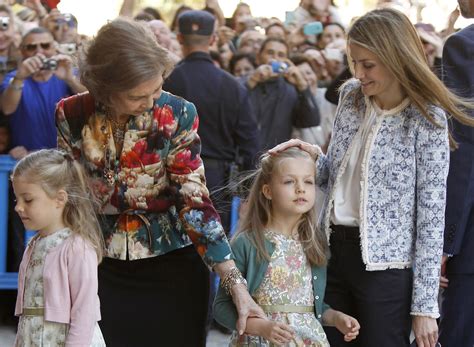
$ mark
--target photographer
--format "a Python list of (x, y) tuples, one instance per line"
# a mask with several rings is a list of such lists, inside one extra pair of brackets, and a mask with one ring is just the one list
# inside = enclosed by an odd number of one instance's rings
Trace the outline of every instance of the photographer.
[(23, 58), (17, 69), (7, 74), (4, 79), (0, 90), (2, 94), (0, 103), (3, 113), (11, 118), (11, 138), (13, 147), (22, 146), (28, 151), (44, 148), (56, 148), (56, 134), (54, 118), (55, 105), (61, 98), (86, 90), (73, 74), (72, 59), (68, 56), (56, 53), (55, 42), (52, 35), (47, 29), (39, 27), (31, 30), (22, 38), (21, 51)]
[(260, 66), (251, 74), (246, 82), (250, 94), (252, 105), (256, 113), (260, 140), (261, 150), (267, 149), (279, 143), (290, 139), (293, 126), (303, 128), (317, 126), (320, 121), (320, 115), (316, 102), (307, 82), (302, 74), (288, 58), (288, 46), (285, 41), (275, 38), (268, 38), (263, 43), (257, 57), (257, 62)]

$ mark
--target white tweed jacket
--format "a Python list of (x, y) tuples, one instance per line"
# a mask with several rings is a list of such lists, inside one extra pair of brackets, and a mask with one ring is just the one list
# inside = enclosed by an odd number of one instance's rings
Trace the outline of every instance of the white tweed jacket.
[[(449, 145), (446, 113), (437, 106), (430, 106), (428, 111), (440, 127), (428, 121), (412, 103), (396, 114), (378, 116), (375, 124), (371, 130), (365, 147), (361, 169), (360, 222), (361, 248), (362, 258), (367, 271), (414, 267), (414, 272), (411, 314), (428, 316), (436, 318), (440, 315), (437, 302), (443, 241), (446, 188), (446, 182), (449, 164)], [(353, 78), (343, 86), (335, 120), (332, 138), (326, 155), (321, 155), (317, 162), (317, 184), (327, 193), (325, 199), (319, 221), (320, 227), (330, 237), (330, 217), (334, 199), (334, 192), (349, 159), (352, 141), (360, 126), (366, 110), (366, 100), (360, 90), (360, 83)]]

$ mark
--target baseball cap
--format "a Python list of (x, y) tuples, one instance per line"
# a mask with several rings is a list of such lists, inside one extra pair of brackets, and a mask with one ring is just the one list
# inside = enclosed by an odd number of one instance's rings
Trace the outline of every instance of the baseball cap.
[(179, 16), (178, 21), (179, 32), (184, 35), (195, 35), (210, 36), (214, 31), (215, 17), (210, 13), (206, 11), (196, 10), (191, 10), (183, 13)]

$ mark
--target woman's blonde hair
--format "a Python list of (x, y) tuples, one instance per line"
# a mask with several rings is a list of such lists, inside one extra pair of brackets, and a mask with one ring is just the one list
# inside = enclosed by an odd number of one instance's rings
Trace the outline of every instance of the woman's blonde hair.
[(112, 21), (102, 26), (95, 37), (85, 45), (79, 56), (79, 69), (81, 73), (81, 81), (95, 99), (110, 107), (110, 98), (114, 93), (127, 91), (157, 76), (168, 77), (174, 66), (168, 51), (157, 43), (154, 35), (146, 23), (120, 18)]
[[(296, 147), (292, 147), (275, 155), (271, 155), (267, 153), (261, 156), (259, 165), (256, 170), (243, 180), (245, 181), (251, 178), (252, 182), (247, 199), (247, 204), (244, 214), (240, 220), (235, 238), (241, 233), (247, 233), (257, 249), (257, 255), (260, 260), (265, 259), (269, 261), (270, 257), (265, 248), (264, 239), (264, 232), (272, 217), (272, 206), (271, 201), (265, 197), (262, 191), (262, 187), (266, 184), (270, 183), (272, 176), (279, 168), (281, 161), (290, 158), (306, 160), (312, 160), (308, 153)], [(297, 228), (300, 241), (303, 246), (305, 254), (311, 265), (323, 266), (327, 264), (328, 254), (328, 245), (326, 237), (316, 228), (316, 211), (312, 207), (308, 212), (304, 213), (298, 224)]]
[[(421, 41), (415, 28), (406, 15), (399, 11), (389, 8), (384, 8), (371, 11), (355, 20), (349, 29), (347, 36), (348, 43), (356, 44), (370, 51), (378, 57), (386, 68), (391, 72), (411, 101), (430, 122), (438, 125), (428, 111), (428, 105), (432, 104), (440, 107), (460, 122), (470, 126), (474, 126), (474, 119), (466, 114), (462, 109), (474, 107), (473, 103), (458, 97), (449, 90), (430, 69), (426, 60)], [(349, 64), (352, 72), (354, 72), (353, 64), (349, 58)], [(456, 147), (454, 140), (450, 135), (451, 146)]]
[(55, 197), (60, 189), (67, 192), (67, 201), (63, 213), (63, 221), (68, 228), (75, 234), (79, 235), (93, 246), (97, 254), (98, 261), (100, 262), (103, 256), (104, 250), (104, 243), (99, 223), (96, 216), (94, 206), (94, 201), (88, 192), (87, 178), (85, 172), (80, 164), (67, 154), (51, 149), (46, 149), (29, 154), (18, 162), (13, 171), (11, 177), (12, 181), (19, 178), (27, 179), (29, 183), (38, 184), (50, 198)]

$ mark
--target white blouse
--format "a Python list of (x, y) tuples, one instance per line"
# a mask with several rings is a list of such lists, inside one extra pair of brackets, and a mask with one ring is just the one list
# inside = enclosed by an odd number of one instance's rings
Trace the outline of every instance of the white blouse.
[(370, 133), (377, 121), (381, 121), (382, 116), (396, 114), (409, 105), (409, 98), (404, 99), (398, 106), (388, 110), (382, 110), (371, 98), (365, 97), (366, 105), (367, 105), (365, 115), (361, 125), (350, 146), (350, 156), (345, 170), (342, 174), (338, 183), (335, 188), (334, 197), (334, 204), (331, 213), (331, 223), (336, 225), (353, 226), (360, 226), (360, 212), (359, 214), (361, 193), (361, 166), (365, 152), (369, 145), (367, 141)]

